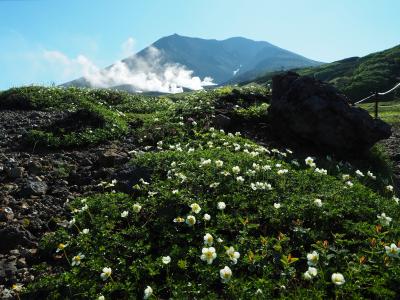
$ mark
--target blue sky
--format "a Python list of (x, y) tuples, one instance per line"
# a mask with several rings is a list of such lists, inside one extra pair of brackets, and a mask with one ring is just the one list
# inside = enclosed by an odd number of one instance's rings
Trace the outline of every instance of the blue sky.
[(351, 56), (359, 56), (391, 47), (400, 44), (400, 1), (396, 0), (282, 0), (278, 1), (260, 0), (147, 0), (140, 1), (126, 0), (0, 0), (0, 89), (27, 84), (42, 84), (59, 83), (74, 78), (83, 72), (79, 67), (81, 61), (86, 60), (99, 67), (104, 67), (122, 58), (147, 46), (161, 37), (176, 33), (183, 35), (207, 38), (223, 39), (234, 36), (242, 36), (257, 40), (263, 40), (313, 59), (328, 62)]

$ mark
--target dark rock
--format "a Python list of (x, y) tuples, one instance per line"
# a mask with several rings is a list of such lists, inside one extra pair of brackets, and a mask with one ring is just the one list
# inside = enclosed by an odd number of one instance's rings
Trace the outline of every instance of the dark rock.
[(26, 183), (21, 190), (21, 195), (27, 197), (34, 195), (39, 196), (47, 193), (48, 187), (46, 183), (41, 181), (36, 181), (30, 180), (26, 182)]
[(42, 171), (42, 167), (40, 163), (36, 161), (30, 161), (27, 166), (27, 170), (30, 174), (34, 175), (38, 175), (41, 174)]
[(16, 272), (17, 274), (16, 259), (13, 257), (7, 257), (9, 258), (0, 260), (0, 277), (4, 278), (8, 278), (10, 279), (15, 276)]
[(0, 208), (0, 222), (9, 221), (13, 220), (14, 216), (14, 214), (13, 210), (9, 207), (3, 207), (5, 208)]
[(129, 194), (133, 193), (133, 186), (139, 183), (139, 181), (142, 177), (146, 181), (150, 181), (150, 171), (146, 168), (133, 166), (126, 163), (115, 175), (115, 179), (117, 180), (116, 189), (119, 191)]
[(218, 128), (226, 129), (230, 127), (232, 122), (230, 117), (227, 116), (222, 114), (218, 114), (214, 117), (213, 122), (213, 124)]
[(14, 179), (21, 178), (24, 172), (24, 168), (22, 167), (13, 167), (8, 169), (7, 170), (7, 174), (10, 178)]
[(306, 76), (300, 76), (292, 71), (273, 77), (273, 93), (268, 115), (272, 132), (279, 138), (290, 144), (330, 153), (335, 153), (342, 156), (349, 156), (363, 153), (374, 145), (377, 141), (388, 138), (391, 134), (391, 126), (380, 120), (374, 120), (367, 111), (360, 108), (350, 106), (345, 96), (339, 93), (333, 86)]
[(0, 229), (0, 241), (1, 239), (0, 247), (0, 251), (1, 253), (5, 253), (11, 250), (16, 248), (20, 245), (25, 246), (33, 246), (34, 244), (35, 243), (31, 241), (35, 238), (27, 231), (23, 231), (16, 227), (8, 227)]
[(121, 164), (127, 161), (128, 157), (126, 153), (123, 153), (119, 152), (115, 149), (110, 149), (106, 151), (101, 153), (97, 162), (98, 167), (112, 167), (116, 165), (117, 164)]

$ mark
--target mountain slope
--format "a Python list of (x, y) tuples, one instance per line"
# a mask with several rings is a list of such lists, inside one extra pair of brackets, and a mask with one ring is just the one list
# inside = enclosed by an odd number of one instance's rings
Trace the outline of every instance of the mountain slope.
[[(311, 68), (307, 68), (296, 70), (299, 74), (304, 75), (313, 76), (321, 80), (330, 82), (353, 100), (358, 100), (366, 96), (375, 91), (385, 91), (400, 81), (400, 45), (383, 51), (370, 54), (363, 57), (353, 57)], [(264, 83), (269, 81), (272, 77), (274, 73), (268, 73), (254, 81), (258, 83)]]
[[(130, 72), (135, 73), (142, 72), (144, 65), (151, 65), (151, 71), (156, 75), (161, 74), (165, 74), (165, 66), (185, 66), (185, 69), (193, 71), (189, 76), (196, 76), (202, 78), (211, 77), (216, 84), (222, 84), (226, 82), (233, 82), (238, 78), (246, 79), (254, 78), (263, 72), (276, 70), (320, 65), (320, 63), (283, 49), (266, 42), (260, 41), (255, 41), (240, 37), (235, 37), (220, 41), (212, 39), (206, 39), (186, 37), (175, 34), (160, 39), (151, 45), (136, 54), (122, 60), (121, 62), (127, 65)], [(80, 79), (67, 83), (66, 86), (88, 86), (88, 80)], [(107, 87), (127, 84), (127, 82), (118, 82), (119, 84), (112, 85)], [(192, 88), (179, 82), (183, 87)], [(105, 69), (111, 69), (115, 64)], [(135, 85), (134, 82), (130, 85)]]

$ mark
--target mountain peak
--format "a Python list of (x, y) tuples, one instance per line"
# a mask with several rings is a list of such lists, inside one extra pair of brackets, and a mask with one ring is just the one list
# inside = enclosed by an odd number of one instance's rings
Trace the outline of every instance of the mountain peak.
[[(248, 79), (248, 76), (256, 76), (264, 72), (285, 69), (313, 66), (319, 63), (289, 51), (280, 48), (264, 41), (256, 41), (243, 37), (238, 36), (220, 40), (183, 36), (176, 33), (168, 36), (162, 37), (150, 46), (159, 50), (155, 52), (148, 47), (136, 54), (120, 61), (128, 68), (125, 73), (140, 74), (144, 72), (151, 72), (147, 74), (143, 74), (144, 78), (149, 78), (154, 75), (164, 78), (166, 73), (166, 69), (177, 65), (182, 70), (181, 74), (188, 74), (192, 79), (198, 77), (201, 82), (206, 78), (208, 83), (212, 77), (212, 83), (223, 84), (229, 81), (240, 79)], [(112, 82), (112, 87), (130, 84), (131, 80), (125, 80), (120, 75), (117, 82), (108, 76), (106, 80)], [(84, 80), (80, 80), (78, 86), (88, 86)], [(76, 85), (74, 81), (67, 85)], [(113, 65), (106, 69), (113, 70)], [(130, 76), (131, 79), (139, 76)], [(151, 70), (147, 66), (152, 66)]]

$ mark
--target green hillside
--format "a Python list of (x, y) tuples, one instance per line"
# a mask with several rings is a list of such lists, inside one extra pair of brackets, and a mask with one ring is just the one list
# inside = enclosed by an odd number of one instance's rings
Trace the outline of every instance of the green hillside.
[[(391, 88), (396, 83), (400, 81), (400, 45), (380, 52), (373, 53), (363, 57), (353, 57), (316, 67), (300, 69), (296, 70), (299, 74), (313, 76), (321, 80), (330, 82), (347, 95), (350, 99), (355, 101), (367, 96), (372, 92), (377, 91), (381, 92)], [(275, 73), (269, 73), (255, 80), (258, 83), (264, 83), (269, 82)]]

